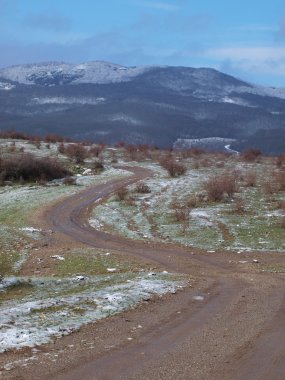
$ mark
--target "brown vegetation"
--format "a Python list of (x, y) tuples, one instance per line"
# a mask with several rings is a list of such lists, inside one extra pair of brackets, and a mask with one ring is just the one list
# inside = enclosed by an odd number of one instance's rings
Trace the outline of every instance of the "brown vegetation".
[(260, 150), (252, 148), (253, 149), (249, 149), (243, 152), (241, 156), (242, 159), (247, 162), (253, 162), (257, 160), (262, 154), (262, 152)]
[(61, 165), (57, 160), (48, 158), (39, 158), (27, 153), (6, 157), (2, 157), (0, 160), (0, 179), (2, 183), (5, 181), (31, 181), (50, 180), (64, 177), (71, 173)]
[(185, 174), (187, 170), (186, 166), (183, 163), (175, 161), (176, 160), (170, 157), (168, 158), (166, 158), (161, 161), (160, 160), (160, 165), (165, 169), (167, 170), (169, 175), (172, 177), (177, 177)]
[(147, 185), (143, 182), (139, 182), (141, 183), (138, 183), (135, 189), (135, 190), (137, 193), (141, 193), (145, 194), (146, 193), (150, 193), (151, 191), (148, 185)]
[(207, 193), (209, 201), (213, 201), (216, 202), (221, 201), (225, 199), (225, 197), (232, 197), (234, 193), (238, 192), (238, 187), (237, 183), (236, 176), (233, 174), (225, 172), (226, 173), (209, 178), (204, 184), (204, 188)]

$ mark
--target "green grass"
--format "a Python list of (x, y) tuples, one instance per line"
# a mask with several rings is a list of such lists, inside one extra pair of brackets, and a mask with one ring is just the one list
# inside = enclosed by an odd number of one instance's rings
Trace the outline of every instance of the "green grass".
[(58, 261), (55, 267), (55, 272), (56, 276), (61, 277), (67, 277), (72, 276), (78, 274), (93, 275), (97, 275), (112, 274), (106, 269), (111, 268), (116, 268), (115, 273), (123, 273), (131, 271), (135, 268), (135, 264), (128, 261), (128, 262), (118, 258), (113, 255), (107, 255), (100, 250), (92, 249), (86, 249), (82, 250), (73, 250), (72, 252), (65, 256), (65, 260), (61, 261)]

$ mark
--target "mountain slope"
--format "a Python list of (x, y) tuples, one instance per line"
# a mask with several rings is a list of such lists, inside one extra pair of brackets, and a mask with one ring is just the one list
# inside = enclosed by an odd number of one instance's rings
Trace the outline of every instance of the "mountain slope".
[[(165, 147), (171, 146), (179, 139), (218, 137), (235, 139), (234, 147), (238, 149), (254, 145), (268, 153), (285, 152), (285, 90), (256, 86), (212, 69), (200, 68), (148, 66), (127, 68), (122, 66), (104, 62), (90, 62), (78, 65), (62, 63), (48, 63), (33, 65), (16, 66), (0, 70), (0, 129), (11, 128), (37, 134), (57, 133), (80, 139), (103, 140), (109, 143), (125, 140), (130, 143), (149, 143)], [(270, 144), (266, 143), (270, 135)]]

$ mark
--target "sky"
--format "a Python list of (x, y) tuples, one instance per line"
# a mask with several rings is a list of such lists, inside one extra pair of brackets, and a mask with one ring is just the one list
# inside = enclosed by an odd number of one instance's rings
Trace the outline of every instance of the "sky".
[(285, 87), (285, 0), (122, 0), (0, 0), (0, 68), (12, 65), (50, 61), (60, 61), (75, 63), (98, 60), (102, 60), (129, 66), (152, 65), (162, 65), (200, 67), (210, 67), (256, 84), (280, 87)]

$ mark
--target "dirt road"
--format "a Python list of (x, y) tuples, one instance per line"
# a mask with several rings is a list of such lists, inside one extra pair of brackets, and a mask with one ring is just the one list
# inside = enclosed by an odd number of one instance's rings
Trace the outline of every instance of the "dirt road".
[[(135, 168), (132, 177), (93, 187), (58, 203), (45, 214), (46, 223), (55, 231), (55, 242), (78, 242), (94, 247), (113, 250), (125, 255), (139, 259), (173, 272), (183, 273), (191, 275), (190, 286), (174, 295), (168, 295), (150, 302), (146, 302), (135, 309), (88, 326), (46, 348), (56, 350), (56, 358), (50, 366), (43, 356), (40, 364), (27, 368), (13, 378), (24, 379), (112, 379), (170, 379), (263, 380), (285, 380), (285, 320), (284, 299), (285, 295), (284, 278), (282, 274), (262, 273), (252, 261), (254, 257), (262, 263), (285, 263), (282, 254), (240, 254), (225, 252), (210, 253), (169, 244), (158, 244), (133, 241), (94, 230), (87, 222), (89, 213), (94, 204), (102, 202), (119, 188), (151, 175), (147, 169)], [(238, 262), (246, 259), (250, 264), (244, 265)]]

